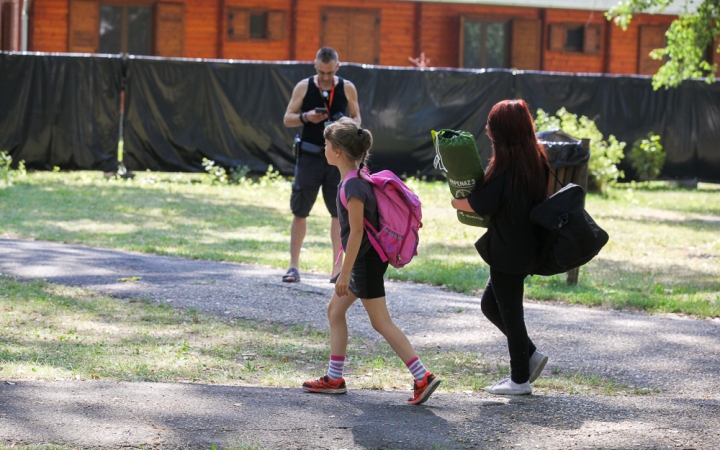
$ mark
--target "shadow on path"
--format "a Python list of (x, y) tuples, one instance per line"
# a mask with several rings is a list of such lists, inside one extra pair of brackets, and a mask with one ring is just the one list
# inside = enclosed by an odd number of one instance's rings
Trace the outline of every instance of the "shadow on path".
[(567, 448), (577, 444), (587, 448), (674, 448), (676, 443), (695, 448), (718, 448), (720, 439), (714, 431), (720, 407), (718, 399), (675, 399), (664, 397), (645, 398), (568, 395), (531, 396), (518, 398), (495, 397), (488, 395), (438, 394), (429, 404), (416, 407), (404, 405), (408, 392), (352, 390), (346, 395), (332, 396), (305, 393), (298, 389), (154, 383), (136, 383), (97, 381), (19, 382), (14, 385), (0, 385), (0, 443), (61, 442), (67, 445), (116, 448), (120, 446), (152, 446), (206, 448), (213, 444), (219, 447), (252, 444), (281, 449), (336, 448), (493, 448), (511, 444), (525, 448)]

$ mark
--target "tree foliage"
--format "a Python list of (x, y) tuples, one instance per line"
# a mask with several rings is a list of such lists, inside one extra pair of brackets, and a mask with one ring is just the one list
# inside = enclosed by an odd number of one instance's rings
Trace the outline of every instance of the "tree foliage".
[[(712, 82), (717, 69), (717, 64), (712, 64), (712, 55), (708, 59), (707, 49), (711, 48), (713, 52), (720, 52), (720, 0), (703, 0), (695, 10), (693, 0), (683, 0), (685, 12), (675, 19), (666, 33), (667, 43), (665, 48), (653, 50), (649, 55), (656, 60), (665, 60), (665, 63), (653, 77), (653, 88), (658, 89), (678, 86), (684, 79), (705, 76), (708, 83)], [(634, 13), (660, 13), (675, 2), (671, 0), (624, 0), (605, 14), (625, 31), (631, 20)]]

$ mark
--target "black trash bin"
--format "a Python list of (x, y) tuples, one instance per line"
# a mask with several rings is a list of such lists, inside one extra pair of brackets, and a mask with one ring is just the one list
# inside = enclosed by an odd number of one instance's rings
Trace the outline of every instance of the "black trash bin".
[[(569, 183), (580, 185), (587, 193), (588, 169), (588, 164), (590, 157), (590, 139), (579, 139), (569, 135), (561, 130), (557, 129), (536, 133), (537, 138), (546, 151), (550, 165), (555, 177), (551, 175), (548, 185), (548, 196), (553, 194)], [(567, 283), (572, 285), (578, 283), (579, 267), (567, 272)]]

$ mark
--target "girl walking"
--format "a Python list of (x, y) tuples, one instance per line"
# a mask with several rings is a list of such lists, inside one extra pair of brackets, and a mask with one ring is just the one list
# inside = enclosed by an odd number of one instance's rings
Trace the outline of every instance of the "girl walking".
[[(389, 262), (383, 262), (367, 237), (363, 225), (365, 218), (377, 229), (379, 224), (377, 202), (370, 183), (359, 176), (372, 144), (372, 134), (348, 118), (342, 118), (324, 129), (325, 155), (329, 164), (338, 167), (341, 177), (341, 184), (338, 190), (337, 204), (342, 244), (345, 256), (340, 273), (335, 285), (335, 291), (328, 307), (328, 315), (330, 330), (330, 360), (327, 374), (315, 381), (308, 381), (303, 384), (303, 390), (310, 392), (332, 394), (344, 394), (347, 390), (343, 374), (348, 338), (346, 312), (357, 299), (361, 300), (374, 329), (380, 333), (406, 365), (414, 378), (414, 393), (407, 403), (413, 405), (421, 404), (427, 400), (441, 382), (425, 368), (405, 335), (392, 321), (387, 308), (383, 278)], [(339, 198), (343, 193), (346, 197), (344, 202)]]
[(532, 116), (525, 102), (521, 100), (508, 100), (497, 103), (492, 109), (487, 120), (487, 133), (492, 143), (492, 157), (482, 183), (468, 198), (451, 200), (456, 209), (492, 217), (488, 231), (474, 244), (482, 258), (490, 267), (490, 275), (481, 300), (481, 308), (484, 314), (507, 338), (510, 357), (511, 376), (485, 388), (487, 392), (503, 395), (532, 394), (531, 384), (539, 377), (549, 358), (539, 352), (528, 336), (524, 320), (523, 302), (524, 280), (537, 265), (540, 250), (539, 233), (530, 221), (530, 209), (546, 199), (550, 168), (544, 148), (537, 142)]

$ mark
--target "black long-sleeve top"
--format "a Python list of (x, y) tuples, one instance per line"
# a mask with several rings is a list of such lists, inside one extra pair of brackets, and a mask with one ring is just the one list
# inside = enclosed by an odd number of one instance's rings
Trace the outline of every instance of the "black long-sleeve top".
[(475, 189), (468, 198), (469, 203), (472, 209), (481, 216), (490, 215), (491, 219), (487, 232), (476, 242), (475, 246), (483, 260), (494, 269), (504, 273), (513, 274), (529, 274), (537, 266), (540, 249), (540, 245), (538, 241), (540, 230), (530, 222), (530, 210), (534, 205), (529, 204), (524, 192), (518, 192), (511, 202), (511, 177), (508, 170), (498, 177)]

